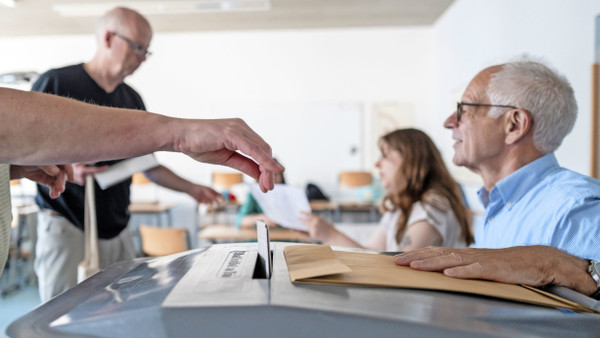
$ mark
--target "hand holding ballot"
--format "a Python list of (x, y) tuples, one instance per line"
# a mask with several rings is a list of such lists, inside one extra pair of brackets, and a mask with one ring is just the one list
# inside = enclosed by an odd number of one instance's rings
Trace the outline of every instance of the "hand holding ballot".
[(185, 133), (181, 140), (177, 142), (177, 150), (200, 162), (226, 166), (240, 171), (258, 180), (261, 192), (266, 192), (274, 188), (274, 175), (283, 172), (285, 168), (272, 158), (271, 147), (242, 120), (238, 118), (231, 119), (201, 120), (202, 128), (186, 122), (191, 129), (197, 129), (197, 133)]
[(336, 230), (333, 224), (318, 216), (309, 212), (302, 212), (300, 216), (300, 220), (306, 227), (308, 231), (310, 238), (321, 242), (326, 243), (330, 242), (332, 235), (336, 233)]

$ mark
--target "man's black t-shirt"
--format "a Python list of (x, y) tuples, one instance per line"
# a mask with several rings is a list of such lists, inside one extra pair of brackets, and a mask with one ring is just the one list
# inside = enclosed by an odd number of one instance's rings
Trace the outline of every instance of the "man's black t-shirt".
[[(112, 93), (108, 93), (97, 84), (84, 69), (83, 64), (79, 64), (57, 69), (53, 69), (41, 75), (33, 85), (32, 91), (44, 92), (103, 106), (145, 110), (144, 104), (139, 94), (129, 86), (123, 83), (118, 86)], [(95, 191), (98, 231), (98, 238), (109, 239), (115, 237), (127, 226), (130, 216), (129, 210), (131, 177), (125, 181), (103, 190), (96, 184)], [(41, 208), (54, 210), (66, 218), (80, 229), (84, 229), (84, 197), (85, 188), (76, 184), (68, 182), (64, 193), (58, 199), (51, 199), (49, 195), (49, 189), (38, 184), (38, 193), (36, 197), (36, 202)], [(96, 163), (98, 166), (116, 164), (119, 160)]]

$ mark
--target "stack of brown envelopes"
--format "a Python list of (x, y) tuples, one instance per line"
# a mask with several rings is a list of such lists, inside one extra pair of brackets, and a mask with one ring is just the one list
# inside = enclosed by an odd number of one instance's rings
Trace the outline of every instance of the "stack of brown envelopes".
[(321, 245), (291, 245), (284, 248), (284, 253), (291, 281), (297, 283), (378, 287), (407, 288), (447, 291), (480, 295), (545, 306), (565, 308), (580, 312), (596, 312), (592, 309), (587, 307), (533, 287), (480, 280), (466, 280), (447, 277), (439, 272), (431, 272), (419, 271), (396, 265), (392, 256), (356, 252), (334, 251), (329, 246)]

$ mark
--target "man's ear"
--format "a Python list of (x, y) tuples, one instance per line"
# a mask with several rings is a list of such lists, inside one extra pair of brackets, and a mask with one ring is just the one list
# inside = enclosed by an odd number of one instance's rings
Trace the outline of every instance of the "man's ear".
[(532, 128), (533, 124), (533, 120), (531, 114), (527, 110), (521, 109), (513, 109), (508, 112), (505, 116), (505, 135), (506, 133), (505, 142), (509, 145), (514, 144), (520, 141), (526, 135), (527, 135)]
[(115, 34), (113, 32), (109, 31), (105, 31), (104, 36), (103, 34), (102, 42), (106, 48), (110, 48), (110, 47), (112, 43), (112, 38), (113, 38)]

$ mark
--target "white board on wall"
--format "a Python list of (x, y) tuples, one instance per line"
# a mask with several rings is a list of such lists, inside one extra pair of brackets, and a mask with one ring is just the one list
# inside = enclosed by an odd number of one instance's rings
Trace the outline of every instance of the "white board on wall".
[(226, 104), (210, 105), (210, 117), (215, 118), (238, 117), (243, 119), (272, 146), (274, 155), (286, 168), (285, 176), (288, 184), (303, 186), (308, 182), (316, 183), (331, 194), (337, 190), (337, 174), (343, 170), (364, 170), (361, 166), (365, 152), (363, 143), (363, 105), (359, 103), (311, 103), (289, 104), (264, 104), (242, 105)]

